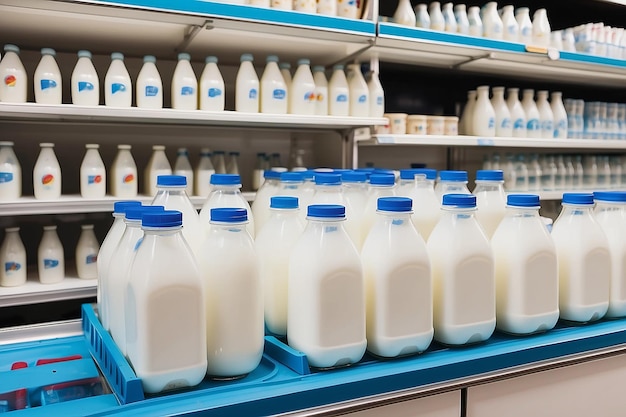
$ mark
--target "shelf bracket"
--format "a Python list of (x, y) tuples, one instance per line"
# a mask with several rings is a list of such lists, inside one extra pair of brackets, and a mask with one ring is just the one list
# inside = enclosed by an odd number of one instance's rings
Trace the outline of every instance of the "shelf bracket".
[(185, 33), (181, 42), (175, 47), (175, 52), (180, 52), (185, 51), (194, 38), (199, 34), (202, 29), (207, 29), (209, 30), (213, 28), (211, 20), (207, 20), (201, 25), (191, 25), (187, 26)]
[(493, 58), (493, 53), (490, 52), (477, 56), (470, 57), (462, 61), (451, 66), (452, 69), (460, 69), (462, 66), (472, 62), (484, 59), (488, 59)]

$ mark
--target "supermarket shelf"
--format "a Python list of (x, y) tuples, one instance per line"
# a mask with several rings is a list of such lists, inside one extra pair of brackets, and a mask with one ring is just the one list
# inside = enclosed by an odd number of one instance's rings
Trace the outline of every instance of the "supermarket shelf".
[(97, 279), (81, 279), (74, 275), (68, 275), (62, 282), (54, 284), (42, 284), (38, 281), (38, 277), (36, 271), (36, 266), (28, 266), (29, 271), (26, 283), (20, 286), (12, 287), (0, 287), (0, 308), (12, 306), (25, 305), (57, 301), (95, 297), (97, 290)]

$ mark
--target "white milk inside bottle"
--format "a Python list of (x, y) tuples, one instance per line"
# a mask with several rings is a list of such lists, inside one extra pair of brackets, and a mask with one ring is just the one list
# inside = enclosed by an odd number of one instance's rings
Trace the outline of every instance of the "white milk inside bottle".
[[(368, 178), (366, 172), (354, 171), (341, 172), (342, 192), (346, 207), (352, 207), (351, 217), (352, 216), (351, 222), (355, 224), (354, 228), (359, 228), (358, 236), (361, 237), (360, 229), (368, 199), (369, 188), (368, 187)], [(363, 241), (366, 236), (362, 236)]]
[(493, 87), (493, 96), (491, 100), (492, 107), (494, 108), (495, 116), (496, 136), (501, 137), (511, 137), (512, 135), (513, 128), (510, 111), (504, 99), (504, 87)]
[(124, 54), (117, 52), (111, 53), (111, 63), (105, 77), (105, 105), (115, 107), (131, 107), (132, 101), (132, 81), (124, 63)]
[(435, 169), (421, 168), (420, 169), (400, 170), (401, 180), (400, 185), (396, 192), (396, 196), (402, 196), (411, 198), (414, 203), (414, 209), (411, 218), (414, 225), (421, 236), (426, 241), (441, 216), (440, 201), (434, 190), (434, 183), (437, 173)]
[(342, 222), (345, 218), (345, 208), (339, 205), (312, 205), (308, 207), (308, 223), (303, 233), (296, 243), (291, 254), (289, 265), (288, 298), (288, 321), (287, 325), (288, 345), (306, 354), (310, 367), (327, 368), (358, 362), (362, 357), (366, 349), (365, 294), (363, 271), (359, 254), (342, 226)]
[(445, 170), (439, 172), (439, 180), (435, 187), (435, 192), (438, 198), (440, 204), (443, 195), (452, 193), (459, 194), (471, 194), (467, 186), (468, 178), (467, 171), (457, 171)]
[(143, 57), (143, 65), (137, 77), (136, 88), (136, 101), (137, 107), (142, 108), (161, 109), (163, 106), (163, 93), (162, 80), (156, 65), (156, 58), (150, 54)]
[(460, 133), (467, 135), (474, 135), (473, 124), (474, 110), (476, 106), (476, 99), (477, 93), (474, 89), (467, 92), (467, 101), (462, 113), (458, 128)]
[(40, 284), (52, 284), (61, 282), (65, 277), (64, 249), (57, 234), (57, 226), (44, 226), (42, 238), (38, 248), (38, 272)]
[(83, 198), (96, 199), (101, 199), (105, 197), (106, 191), (106, 170), (98, 150), (100, 146), (97, 144), (86, 144), (86, 153), (81, 164), (80, 171), (80, 193)]
[(113, 163), (111, 171), (112, 175), (111, 174), (112, 179), (110, 184), (112, 195), (119, 198), (136, 198), (138, 191), (138, 177), (137, 167), (131, 152), (131, 145), (118, 145), (118, 151)]
[(76, 105), (89, 106), (95, 106), (99, 105), (100, 95), (100, 87), (98, 75), (92, 61), (92, 55), (90, 51), (84, 50), (78, 51), (78, 60), (71, 75), (71, 89), (72, 103)]
[(241, 192), (241, 179), (239, 175), (233, 174), (215, 174), (211, 176), (212, 190), (202, 208), (200, 212), (200, 220), (203, 230), (208, 233), (210, 218), (210, 212), (212, 208), (242, 208), (246, 209), (248, 214), (246, 228), (254, 240), (255, 234), (255, 220), (249, 204)]
[(263, 113), (286, 114), (288, 110), (288, 103), (287, 86), (284, 80), (278, 65), (279, 58), (275, 55), (269, 55), (266, 60), (266, 66), (261, 79), (260, 90), (261, 97), (260, 102), (260, 111)]
[(352, 0), (337, 0), (337, 16), (353, 19), (358, 19), (358, 13), (357, 2)]
[(477, 88), (477, 97), (473, 114), (473, 118), (471, 123), (472, 127), (472, 135), (485, 136), (492, 137), (496, 135), (495, 115), (495, 111), (489, 100), (489, 86), (481, 86)]
[(556, 91), (551, 93), (550, 104), (554, 118), (554, 138), (562, 138), (564, 139), (568, 137), (568, 116), (563, 103), (562, 98), (562, 93)]
[(255, 220), (256, 229), (254, 230), (258, 233), (270, 217), (270, 200), (272, 196), (277, 195), (279, 188), (280, 177), (281, 173), (273, 170), (266, 170), (264, 173), (264, 181), (257, 193), (252, 205), (252, 213)]
[(335, 65), (333, 68), (333, 73), (330, 79), (328, 88), (329, 90), (329, 115), (334, 116), (348, 116), (350, 110), (349, 99), (350, 93), (348, 83), (344, 71), (343, 65)]
[(554, 136), (554, 116), (550, 105), (548, 101), (548, 91), (537, 91), (537, 100), (536, 104), (539, 112), (539, 118), (541, 133), (541, 137), (545, 139), (552, 139)]
[(19, 234), (19, 227), (5, 228), (5, 235), (4, 240), (0, 248), (0, 286), (9, 287), (22, 285), (26, 283), (27, 275), (27, 264), (26, 251)]
[(307, 59), (300, 59), (289, 90), (290, 97), (289, 104), (289, 114), (310, 115), (314, 115), (316, 110), (315, 83), (309, 66), (311, 62)]
[(383, 197), (378, 200), (377, 218), (364, 243), (361, 253), (366, 293), (366, 322), (368, 351), (378, 356), (393, 357), (421, 352), (427, 349), (433, 339), (432, 292), (432, 282), (429, 259), (425, 243), (414, 227), (411, 221), (412, 199), (404, 197)]
[(476, 173), (476, 186), (472, 193), (476, 196), (477, 211), (475, 215), (476, 219), (483, 229), (488, 239), (490, 240), (505, 214), (506, 204), (507, 198), (504, 189), (504, 175), (502, 170), (478, 170)]
[(175, 69), (172, 80), (171, 92), (172, 108), (183, 110), (196, 110), (198, 105), (198, 83), (194, 72), (190, 62), (190, 55), (187, 53), (178, 53), (178, 62)]
[(205, 299), (206, 303), (208, 375), (216, 377), (232, 377), (245, 375), (253, 371), (261, 361), (264, 346), (263, 289), (259, 275), (259, 264), (253, 240), (246, 231), (247, 211), (241, 208), (212, 208), (210, 214), (210, 230), (200, 250), (199, 267), (205, 286)]
[(21, 197), (22, 193), (22, 176), (20, 164), (13, 150), (13, 142), (7, 141), (0, 141), (0, 201), (8, 201), (15, 200)]
[(507, 99), (507, 105), (509, 109), (511, 115), (512, 127), (512, 137), (526, 137), (527, 133), (526, 128), (526, 114), (524, 109), (519, 99), (519, 88), (510, 88), (506, 91), (508, 92)]
[(214, 56), (207, 56), (205, 60), (205, 67), (201, 75), (200, 82), (200, 109), (208, 111), (224, 111), (225, 107), (225, 87), (223, 78), (217, 65), (218, 61), (218, 58)]
[(237, 73), (235, 89), (236, 90), (235, 101), (235, 110), (242, 112), (259, 113), (259, 93), (260, 85), (258, 77), (252, 63), (253, 59), (252, 54), (243, 54), (240, 58), (241, 65)]
[[(282, 172), (280, 175), (280, 182), (279, 189), (276, 195), (291, 196), (298, 198), (299, 204), (306, 208), (310, 203), (314, 194), (314, 189), (304, 186), (304, 178), (301, 172)], [(299, 214), (302, 221), (304, 222), (306, 216), (301, 210)]]
[(369, 96), (370, 109), (369, 113), (369, 117), (383, 117), (385, 109), (385, 98), (384, 91), (377, 72), (374, 71), (370, 73), (370, 77), (368, 82)]
[(175, 162), (174, 167), (173, 174), (183, 176), (186, 178), (186, 183), (187, 185), (185, 190), (188, 196), (190, 196), (193, 194), (194, 184), (194, 173), (193, 169), (189, 160), (189, 156), (187, 148), (179, 148), (177, 151), (177, 158)]
[(357, 245), (357, 249), (360, 249), (365, 239), (368, 235), (376, 219), (377, 202), (380, 197), (396, 196), (395, 178), (393, 174), (372, 174), (370, 178), (368, 196), (362, 220), (360, 226), (360, 235), (361, 241)]
[(521, 103), (525, 113), (526, 117), (526, 136), (529, 138), (540, 138), (542, 133), (541, 132), (540, 115), (538, 109), (534, 100), (534, 90), (530, 89), (525, 89), (527, 90), (523, 90), (523, 99)]
[(559, 269), (559, 298), (560, 318), (576, 322), (587, 322), (601, 319), (606, 313), (609, 305), (611, 274), (611, 260), (609, 242), (602, 228), (594, 218), (592, 214), (593, 204), (593, 195), (580, 193), (564, 193), (562, 201), (562, 210), (553, 225), (551, 234), (556, 246)]
[(145, 182), (144, 187), (144, 195), (153, 196), (157, 193), (157, 177), (160, 175), (171, 175), (173, 171), (165, 153), (165, 146), (161, 145), (154, 145), (152, 148), (153, 152), (144, 172), (144, 178)]
[(325, 74), (325, 70), (324, 66), (313, 66), (313, 74), (315, 85), (316, 105), (316, 109), (315, 114), (317, 115), (324, 116), (328, 115), (328, 83)]
[(195, 190), (194, 194), (197, 196), (207, 197), (211, 191), (210, 178), (215, 172), (211, 159), (210, 148), (202, 148), (200, 154), (200, 158), (194, 174), (195, 178), (194, 186)]
[(136, 374), (141, 380), (145, 392), (152, 393), (188, 386), (194, 386), (201, 382), (207, 372), (205, 303), (203, 295), (204, 286), (193, 256), (180, 232), (182, 221), (181, 213), (169, 211), (159, 213), (147, 213), (142, 218), (144, 237), (133, 260), (129, 274), (130, 280), (126, 291), (127, 349), (128, 358)]
[(50, 143), (40, 143), (41, 150), (33, 171), (33, 185), (35, 198), (44, 200), (57, 199), (61, 197), (61, 183), (62, 185), (61, 168), (54, 152), (54, 144)]
[(34, 88), (35, 102), (41, 104), (62, 104), (62, 79), (60, 70), (55, 59), (56, 53), (54, 49), (48, 48), (41, 48), (42, 57), (35, 71), (34, 78)]
[(476, 208), (476, 197), (472, 195), (458, 194), (447, 194), (443, 196), (442, 217), (431, 233), (427, 245), (431, 263), (434, 293), (434, 340), (447, 345), (461, 345), (479, 342), (488, 339), (494, 331), (496, 322), (494, 258), (489, 242), (474, 216)]
[(97, 279), (97, 258), (99, 250), (99, 245), (94, 230), (94, 225), (89, 224), (87, 225), (81, 225), (81, 233), (76, 247), (75, 256), (77, 274), (80, 279)]
[(495, 262), (496, 286), (496, 306), (497, 328), (501, 331), (514, 334), (528, 334), (545, 331), (552, 329), (558, 320), (559, 313), (558, 277), (556, 247), (539, 214), (540, 203), (538, 195), (520, 195), (510, 194), (507, 198), (506, 215), (496, 230), (491, 241)]
[(267, 159), (266, 153), (262, 152), (256, 153), (256, 164), (252, 174), (252, 191), (258, 191), (262, 185), (264, 181), (263, 177), (266, 166), (266, 157)]
[(369, 88), (361, 72), (360, 65), (358, 64), (352, 64), (348, 66), (348, 70), (351, 74), (348, 79), (349, 83), (349, 98), (350, 96), (349, 105), (349, 115), (355, 117), (369, 117), (370, 109), (370, 105)]
[(0, 76), (2, 80), (0, 84), (0, 102), (13, 103), (25, 103), (27, 99), (27, 93), (28, 81), (25, 69), (19, 57), (20, 51), (16, 45), (8, 44), (4, 44), (4, 56), (0, 63)]

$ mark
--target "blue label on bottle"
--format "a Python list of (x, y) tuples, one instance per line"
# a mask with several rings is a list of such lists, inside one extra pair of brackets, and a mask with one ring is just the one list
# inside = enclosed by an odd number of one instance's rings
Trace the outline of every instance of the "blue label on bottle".
[(13, 181), (14, 178), (13, 173), (9, 172), (0, 172), (0, 183), (7, 183)]
[(531, 27), (525, 27), (521, 29), (521, 34), (523, 37), (527, 37), (531, 36)]
[(358, 97), (358, 103), (366, 103), (367, 101), (367, 97), (366, 95), (362, 95)]
[(384, 103), (384, 98), (382, 96), (378, 96), (376, 99), (376, 105), (382, 106)]
[(540, 124), (538, 119), (532, 119), (527, 121), (527, 130), (531, 131), (535, 131), (540, 129)]
[(316, 100), (316, 95), (314, 92), (310, 91), (304, 93), (304, 101), (307, 102), (311, 102)]
[(495, 118), (491, 117), (490, 117), (488, 121), (488, 128), (491, 129), (495, 128)]
[(102, 176), (100, 175), (88, 175), (87, 180), (88, 178), (88, 183), (89, 185), (94, 184), (98, 184), (102, 182)]
[(86, 256), (86, 264), (92, 264), (97, 262), (97, 254), (90, 254)]
[(45, 259), (43, 260), (44, 264), (44, 269), (51, 269), (57, 267), (59, 264), (59, 260), (55, 259)]
[(57, 87), (57, 85), (56, 81), (47, 79), (42, 79), (40, 82), (41, 89), (44, 90)]
[(149, 85), (145, 87), (145, 96), (148, 97), (153, 97), (158, 95), (159, 89), (157, 86), (151, 86)]
[(92, 83), (84, 81), (79, 81), (78, 84), (78, 90), (79, 92), (86, 91), (92, 91), (94, 90), (94, 86)]
[(222, 90), (218, 88), (209, 88), (208, 91), (208, 97), (214, 98), (222, 95)]
[(5, 262), (5, 272), (7, 272), (7, 273), (19, 271), (21, 269), (21, 265), (19, 263), (11, 261), (7, 262)]
[(501, 122), (501, 128), (506, 129), (512, 128), (511, 127), (511, 119), (507, 118), (504, 118)]
[(114, 94), (118, 93), (119, 92), (124, 92), (126, 91), (126, 87), (125, 84), (119, 83), (113, 83), (111, 86), (111, 93)]
[(525, 128), (525, 123), (524, 119), (520, 118), (519, 118), (515, 120), (513, 124), (513, 129), (516, 130), (521, 130)]
[(184, 96), (189, 96), (194, 94), (194, 88), (190, 86), (183, 86), (181, 89), (181, 95)]
[(253, 88), (249, 90), (249, 99), (256, 99), (257, 97), (257, 90)]
[(284, 100), (286, 97), (286, 91), (283, 89), (274, 89), (273, 92), (273, 98), (277, 100)]
[(553, 122), (549, 120), (544, 120), (541, 125), (542, 130), (547, 131), (553, 131)]
[(341, 94), (336, 97), (336, 101), (340, 103), (347, 102), (348, 100), (348, 99), (347, 95), (343, 94)]

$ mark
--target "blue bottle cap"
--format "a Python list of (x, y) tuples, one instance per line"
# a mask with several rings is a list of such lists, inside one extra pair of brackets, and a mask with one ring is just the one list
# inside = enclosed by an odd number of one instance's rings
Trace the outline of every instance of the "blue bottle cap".
[(426, 168), (413, 168), (414, 174), (415, 175), (425, 175), (427, 180), (435, 180), (437, 175), (437, 171), (436, 169)]
[(182, 214), (180, 211), (170, 210), (163, 211), (154, 211), (144, 212), (142, 218), (142, 227), (151, 227), (160, 228), (177, 227), (182, 226)]
[(307, 209), (307, 216), (311, 217), (326, 218), (345, 219), (345, 207), (341, 205), (328, 205), (309, 205)]
[(144, 213), (162, 212), (166, 209), (162, 206), (141, 206), (137, 207), (128, 208), (125, 213), (125, 218), (128, 220), (142, 220)]
[(281, 175), (281, 172), (276, 171), (272, 170), (267, 170), (265, 171), (264, 172), (264, 178), (267, 179), (280, 179)]
[(7, 52), (13, 52), (19, 55), (20, 51), (19, 47), (13, 44), (5, 44), (4, 47), (4, 51)]
[(248, 53), (244, 54), (242, 54), (240, 58), (240, 62), (246, 62), (244, 61), (252, 62), (253, 60), (253, 55)]
[(476, 171), (476, 180), (479, 181), (503, 181), (504, 179), (504, 175), (502, 170), (480, 170)]
[(457, 171), (445, 170), (439, 172), (440, 180), (442, 181), (446, 181), (467, 182), (468, 180), (468, 176), (467, 171)]
[(116, 59), (120, 60), (124, 60), (124, 56), (123, 53), (117, 52), (113, 52), (111, 55), (111, 60), (116, 60)]
[(270, 208), (283, 209), (297, 209), (299, 206), (298, 198), (290, 196), (274, 196), (270, 198)]
[(337, 173), (315, 173), (315, 185), (341, 185), (341, 174)]
[(206, 64), (210, 63), (214, 63), (217, 64), (218, 62), (218, 58), (215, 56), (208, 56), (205, 58), (205, 62)]
[(241, 185), (240, 175), (234, 174), (213, 174), (210, 178), (210, 184), (215, 185)]
[(121, 214), (125, 213), (126, 210), (130, 208), (137, 207), (141, 207), (142, 203), (139, 201), (119, 201), (114, 203), (113, 213)]
[(156, 63), (156, 57), (152, 55), (145, 55), (143, 58), (143, 62), (146, 63)]
[(603, 191), (599, 192), (593, 192), (594, 200), (598, 201), (617, 202), (623, 203), (626, 202), (626, 191)]
[(392, 174), (377, 174), (375, 173), (370, 176), (369, 180), (371, 185), (393, 186), (395, 183), (395, 176)]
[(312, 71), (313, 72), (325, 72), (325, 67), (320, 65), (315, 65), (317, 66), (313, 66)]
[(342, 172), (342, 180), (345, 184), (345, 182), (352, 183), (363, 183), (367, 182), (368, 177), (366, 173), (365, 172), (353, 171)]
[(382, 197), (377, 200), (377, 209), (381, 211), (400, 212), (412, 212), (412, 199), (405, 197)]
[(213, 222), (235, 223), (239, 223), (246, 222), (248, 219), (247, 210), (243, 208), (212, 208), (210, 211), (210, 221)]
[(591, 193), (563, 193), (562, 204), (586, 205), (593, 205), (594, 201), (594, 195)]
[(401, 169), (400, 172), (400, 179), (405, 180), (414, 180), (415, 178), (416, 173), (417, 175), (416, 169)]
[(303, 178), (301, 172), (283, 172), (281, 173), (280, 174), (280, 181), (283, 182), (302, 182)]
[(538, 195), (528, 194), (509, 194), (507, 197), (507, 205), (513, 207), (532, 208), (536, 208), (540, 207), (540, 199)]
[(87, 58), (91, 59), (92, 57), (92, 55), (90, 51), (86, 50), (79, 50), (77, 54), (78, 58)]
[(291, 69), (291, 64), (288, 62), (280, 62), (279, 64), (279, 68), (282, 69)]
[(303, 59), (305, 58), (297, 60), (297, 64), (298, 66), (303, 65), (310, 65), (310, 60), (308, 59)]
[(266, 62), (279, 62), (279, 60), (278, 56), (274, 55), (268, 55), (266, 59)]
[(185, 53), (183, 52), (178, 54), (178, 60), (185, 60), (190, 61), (191, 58), (189, 53)]
[(54, 49), (50, 48), (42, 48), (41, 50), (41, 54), (44, 55), (50, 55), (54, 57), (56, 56), (56, 52)]
[(305, 181), (313, 181), (315, 176), (315, 171), (311, 170), (307, 170), (305, 171), (301, 171), (301, 174), (302, 176)]
[(476, 208), (476, 196), (469, 194), (445, 194), (443, 197), (443, 206), (449, 206), (461, 208)]
[(187, 186), (187, 177), (180, 175), (158, 175), (157, 178), (157, 186)]

